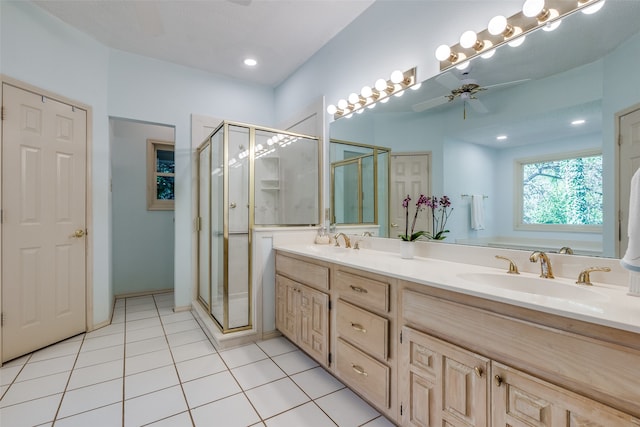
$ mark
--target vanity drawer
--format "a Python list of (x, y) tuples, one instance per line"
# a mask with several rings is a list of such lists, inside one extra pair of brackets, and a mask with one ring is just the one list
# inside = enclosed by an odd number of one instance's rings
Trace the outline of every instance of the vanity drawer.
[(382, 360), (386, 360), (388, 356), (388, 336), (389, 320), (370, 312), (357, 307), (342, 300), (338, 300), (337, 305), (336, 319), (337, 325), (336, 324), (338, 334), (345, 339), (371, 355)]
[(298, 259), (293, 258), (280, 254), (276, 254), (276, 269), (277, 273), (281, 274), (301, 283), (323, 290), (329, 290), (329, 271), (328, 267), (315, 264)]
[(344, 341), (338, 337), (337, 341), (336, 362), (336, 369), (340, 377), (344, 379), (347, 384), (368, 399), (375, 405), (384, 408), (390, 408), (390, 368), (370, 357)]
[(389, 283), (384, 282), (372, 279), (347, 272), (338, 270), (335, 276), (335, 286), (340, 294), (340, 297), (355, 303), (363, 305), (385, 312), (389, 312)]

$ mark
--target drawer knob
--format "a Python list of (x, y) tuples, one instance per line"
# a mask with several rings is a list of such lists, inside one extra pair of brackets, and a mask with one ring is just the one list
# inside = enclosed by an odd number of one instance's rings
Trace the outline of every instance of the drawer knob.
[(474, 370), (476, 374), (479, 378), (482, 378), (484, 372), (482, 368), (477, 366), (474, 369)]
[(350, 288), (354, 291), (360, 293), (367, 293), (367, 290), (363, 288), (356, 286), (350, 285)]
[(351, 364), (353, 370), (360, 375), (367, 376), (368, 376), (368, 373), (360, 366), (353, 364)]
[(499, 375), (495, 375), (494, 379), (495, 381), (496, 386), (499, 387), (502, 385), (503, 381), (503, 380)]
[(355, 323), (351, 323), (351, 327), (355, 330), (364, 333), (368, 332), (367, 331), (362, 325)]

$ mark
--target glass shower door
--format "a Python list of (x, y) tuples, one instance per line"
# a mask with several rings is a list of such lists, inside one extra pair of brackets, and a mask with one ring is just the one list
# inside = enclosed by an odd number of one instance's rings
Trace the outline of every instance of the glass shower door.
[(209, 307), (212, 317), (221, 325), (223, 325), (224, 317), (225, 260), (224, 217), (225, 210), (220, 198), (212, 195), (223, 195), (224, 183), (224, 133), (222, 127), (211, 137), (211, 220), (210, 224), (211, 256), (210, 260), (211, 266), (211, 272), (210, 307)]

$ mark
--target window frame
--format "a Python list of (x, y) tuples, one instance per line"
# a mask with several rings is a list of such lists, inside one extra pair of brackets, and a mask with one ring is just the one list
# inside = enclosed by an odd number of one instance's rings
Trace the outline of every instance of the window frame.
[[(158, 173), (156, 163), (158, 150), (163, 151), (170, 151), (174, 152), (174, 163), (175, 161), (175, 142), (171, 141), (158, 140), (154, 139), (147, 139), (147, 210), (175, 210), (175, 173)], [(174, 200), (157, 199), (157, 176), (168, 176), (174, 178)]]
[(573, 224), (525, 224), (523, 221), (523, 206), (524, 202), (523, 197), (523, 167), (527, 164), (566, 160), (583, 157), (588, 157), (603, 156), (602, 149), (593, 149), (576, 151), (535, 156), (514, 160), (514, 201), (515, 205), (514, 220), (514, 229), (521, 231), (571, 232), (602, 234), (603, 225)]

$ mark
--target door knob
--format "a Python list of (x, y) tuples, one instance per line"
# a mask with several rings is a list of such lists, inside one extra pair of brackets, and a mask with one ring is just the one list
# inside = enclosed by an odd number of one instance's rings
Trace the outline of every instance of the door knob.
[(232, 209), (236, 208), (236, 204), (237, 203), (233, 202), (230, 204), (230, 208)]
[(80, 238), (84, 237), (85, 233), (86, 232), (82, 229), (77, 229), (71, 237), (74, 238)]

